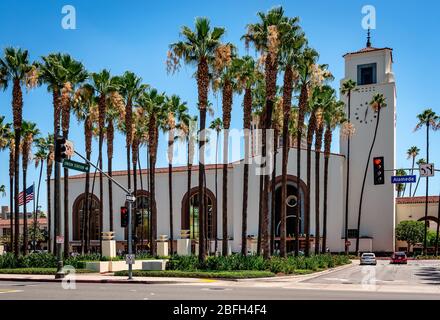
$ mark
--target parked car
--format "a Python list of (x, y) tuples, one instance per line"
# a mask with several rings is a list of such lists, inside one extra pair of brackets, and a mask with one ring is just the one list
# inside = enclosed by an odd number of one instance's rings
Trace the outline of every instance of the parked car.
[(390, 262), (392, 264), (407, 264), (407, 257), (405, 253), (406, 252), (395, 252), (392, 256)]
[(363, 253), (360, 258), (360, 265), (375, 265), (377, 264), (376, 257), (374, 253)]

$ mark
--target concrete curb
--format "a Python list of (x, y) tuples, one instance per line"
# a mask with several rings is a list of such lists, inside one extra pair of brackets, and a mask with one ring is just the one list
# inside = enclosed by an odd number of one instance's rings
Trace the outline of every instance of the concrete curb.
[[(193, 283), (189, 281), (185, 282), (180, 281), (164, 280), (160, 280), (156, 281), (152, 280), (140, 280), (132, 279), (134, 280), (110, 279), (75, 279), (75, 283), (99, 283), (122, 284), (182, 284)], [(68, 279), (53, 279), (45, 278), (47, 279), (38, 278), (34, 279), (30, 278), (14, 278), (16, 277), (4, 278), (0, 277), (0, 281), (4, 281), (27, 282), (56, 282), (60, 283)]]

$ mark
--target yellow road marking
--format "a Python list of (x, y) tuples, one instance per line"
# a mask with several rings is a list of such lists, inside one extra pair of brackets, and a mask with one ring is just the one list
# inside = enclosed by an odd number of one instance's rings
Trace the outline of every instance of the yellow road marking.
[(209, 279), (200, 279), (201, 282), (208, 283), (217, 282), (217, 280)]
[(0, 289), (0, 293), (10, 293), (23, 292), (23, 290), (6, 289)]

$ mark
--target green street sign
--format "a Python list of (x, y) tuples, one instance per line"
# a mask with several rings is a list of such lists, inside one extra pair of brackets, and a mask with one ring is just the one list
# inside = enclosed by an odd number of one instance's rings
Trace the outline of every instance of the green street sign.
[(90, 168), (90, 165), (88, 164), (83, 163), (74, 161), (73, 160), (65, 159), (63, 162), (63, 167), (66, 168), (78, 171), (85, 172), (89, 172)]

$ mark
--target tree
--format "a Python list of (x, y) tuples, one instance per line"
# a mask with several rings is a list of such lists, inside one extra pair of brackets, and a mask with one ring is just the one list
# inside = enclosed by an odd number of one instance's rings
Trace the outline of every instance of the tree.
[[(96, 93), (98, 101), (98, 116), (99, 148), (98, 165), (100, 169), (103, 170), (102, 150), (103, 146), (105, 124), (107, 105), (111, 95), (117, 90), (117, 78), (111, 76), (108, 70), (105, 69), (98, 73), (93, 73), (90, 75), (91, 79), (91, 84), (93, 88)], [(103, 230), (103, 175), (100, 170), (99, 176), (100, 194), (99, 200), (100, 199), (99, 213), (100, 217), (100, 230), (99, 234), (101, 235)], [(100, 250), (102, 254), (102, 238), (100, 238)]]
[[(257, 14), (259, 18), (258, 22), (247, 26), (247, 32), (243, 37), (247, 45), (252, 42), (256, 50), (260, 52), (263, 58), (265, 67), (265, 80), (266, 84), (264, 118), (264, 122), (262, 136), (262, 156), (266, 161), (266, 169), (270, 159), (268, 159), (266, 138), (267, 130), (271, 128), (272, 114), (276, 96), (276, 87), (278, 68), (280, 45), (282, 43), (283, 35), (290, 29), (291, 25), (296, 24), (297, 18), (288, 18), (284, 16), (284, 11), (282, 7), (275, 7), (266, 13), (260, 12)], [(263, 180), (262, 209), (263, 221), (261, 231), (264, 259), (270, 258), (269, 232), (269, 210), (268, 205), (269, 183), (270, 176), (266, 171)]]
[[(324, 108), (323, 117), (324, 124), (325, 128), (324, 139), (324, 183), (323, 206), (323, 230), (322, 253), (326, 253), (327, 233), (328, 207), (328, 194), (329, 166), (329, 162), (331, 147), (333, 132), (336, 127), (341, 125), (350, 127), (350, 125), (347, 121), (346, 115), (344, 109), (344, 103), (336, 100), (333, 94), (328, 108)], [(345, 130), (341, 130), (344, 137)]]
[[(235, 63), (237, 67), (236, 75), (237, 79), (237, 89), (244, 92), (243, 105), (243, 118), (244, 140), (244, 154), (243, 177), (243, 194), (242, 201), (243, 199), (242, 212), (242, 247), (241, 251), (242, 255), (247, 255), (247, 225), (248, 187), (249, 173), (250, 145), (249, 136), (251, 128), (251, 122), (253, 101), (252, 90), (255, 86), (257, 82), (261, 80), (263, 76), (255, 60), (250, 56), (245, 56), (239, 59), (235, 59)], [(218, 119), (213, 129), (215, 129), (217, 133), (217, 144), (218, 142), (218, 133), (222, 128)]]
[[(237, 83), (236, 79), (239, 65), (239, 61), (235, 61), (235, 48), (230, 44), (225, 44), (218, 47), (215, 53), (215, 72), (218, 74), (213, 83), (214, 91), (221, 91), (222, 95), (222, 111), (223, 135), (223, 153), (222, 188), (222, 253), (225, 257), (228, 253), (228, 197), (228, 173), (229, 151), (229, 133), (234, 91), (237, 91)], [(206, 215), (202, 210), (201, 214), (205, 214), (205, 220), (207, 222)]]
[(346, 165), (347, 169), (346, 174), (346, 181), (345, 204), (345, 216), (344, 231), (345, 253), (348, 255), (349, 248), (348, 243), (348, 227), (349, 207), (350, 173), (351, 146), (351, 136), (353, 131), (351, 121), (351, 98), (353, 92), (357, 91), (356, 86), (356, 82), (350, 79), (343, 82), (341, 89), (341, 94), (347, 96), (347, 116), (346, 133), (349, 133), (345, 136), (347, 139), (347, 152)]
[(375, 143), (377, 135), (379, 125), (380, 121), (381, 109), (387, 106), (383, 94), (375, 94), (370, 102), (370, 105), (375, 112), (377, 112), (377, 115), (375, 129), (373, 139), (370, 147), (365, 169), (360, 196), (359, 207), (357, 226), (357, 231), (358, 229), (356, 240), (356, 255), (359, 251), (360, 233), (361, 220), (362, 206), (365, 184), (369, 166), (371, 156)]
[(143, 92), (140, 97), (138, 102), (140, 110), (143, 113), (141, 117), (146, 121), (148, 129), (148, 145), (150, 169), (150, 208), (152, 231), (150, 236), (151, 238), (151, 255), (155, 256), (156, 254), (157, 225), (157, 216), (155, 192), (155, 170), (157, 155), (159, 129), (163, 128), (166, 117), (167, 116), (165, 104), (165, 93), (160, 93), (155, 89), (150, 89)]
[[(94, 95), (94, 88), (89, 84), (85, 84), (76, 90), (74, 96), (73, 107), (74, 113), (78, 121), (84, 123), (84, 127), (83, 131), (85, 142), (85, 150), (86, 158), (89, 162), (91, 159), (92, 145), (93, 130), (98, 118), (98, 108), (96, 99)], [(85, 196), (84, 205), (82, 209), (83, 214), (81, 220), (81, 250), (82, 254), (86, 253), (89, 249), (88, 242), (88, 221), (90, 214), (91, 204), (89, 192), (90, 192), (90, 173), (86, 171), (85, 184)]]
[[(420, 151), (420, 149), (416, 146), (411, 146), (407, 151), (407, 153), (408, 159), (412, 159), (411, 176), (414, 172), (415, 162), (416, 157), (419, 155)], [(410, 185), (409, 196), (413, 195), (412, 194), (412, 182)], [(405, 187), (406, 189), (406, 184)]]
[(29, 63), (29, 58), (28, 51), (17, 48), (8, 47), (4, 51), (4, 57), (0, 61), (0, 88), (6, 89), (9, 84), (13, 85), (12, 94), (12, 101), (13, 123), (15, 136), (14, 147), (15, 147), (14, 154), (17, 155), (14, 159), (14, 206), (15, 226), (14, 255), (19, 256), (19, 241), (18, 243), (19, 228), (19, 153), (22, 123), (23, 98), (22, 91), (22, 84), (29, 88), (35, 87), (38, 83), (38, 77), (37, 68)]
[(12, 211), (13, 213), (14, 196), (13, 192), (14, 184), (14, 153), (15, 149), (14, 140), (14, 134), (11, 129), (12, 129), (12, 124), (8, 123), (4, 123), (4, 119), (3, 115), (0, 119), (0, 150), (2, 151), (8, 148), (9, 150), (9, 189), (10, 211), (9, 209), (10, 215), (10, 227), (9, 250), (12, 250), (13, 246), (13, 216)]
[(130, 191), (131, 187), (131, 180), (130, 157), (130, 153), (133, 136), (133, 105), (140, 95), (148, 86), (142, 83), (142, 78), (139, 77), (132, 72), (126, 71), (123, 75), (117, 78), (118, 85), (118, 89), (120, 93), (123, 97), (125, 101), (125, 122), (123, 126), (126, 140), (126, 149), (127, 171), (127, 187)]
[[(396, 184), (395, 188), (397, 192), (397, 197), (401, 197), (404, 191), (404, 187), (405, 185), (401, 183), (397, 184)], [(397, 169), (399, 170), (396, 170), (396, 176), (405, 176), (407, 174), (405, 170), (401, 169)]]
[[(39, 201), (41, 182), (43, 171), (44, 161), (46, 161), (48, 154), (48, 147), (46, 143), (46, 139), (44, 138), (39, 138), (39, 139), (35, 141), (36, 147), (37, 147), (37, 151), (34, 156), (35, 168), (41, 167), (40, 168), (36, 199), (36, 210), (34, 213), (33, 228), (37, 225), (37, 213), (39, 206)], [(37, 241), (35, 237), (35, 233), (34, 232), (32, 240), (33, 244), (33, 249), (35, 252), (36, 248), (36, 245)]]
[(424, 236), (426, 229), (423, 221), (413, 221), (409, 220), (407, 221), (403, 221), (398, 224), (396, 228), (396, 236), (397, 240), (402, 241), (407, 241), (407, 252), (409, 253), (411, 249), (411, 246), (421, 242), (424, 238)]
[(2, 197), (6, 196), (6, 189), (5, 185), (0, 185), (0, 193)]
[[(218, 149), (220, 133), (222, 131), (223, 127), (223, 123), (221, 118), (215, 118), (211, 123), (210, 128), (211, 130), (215, 130), (216, 134), (216, 141), (215, 162), (215, 190), (216, 206), (218, 209)], [(213, 233), (215, 236), (215, 252), (217, 252), (218, 244), (217, 240), (218, 236), (217, 224), (216, 222), (214, 223), (215, 227)], [(242, 249), (242, 253), (243, 255), (243, 251)]]
[[(429, 162), (429, 133), (431, 129), (434, 131), (440, 128), (440, 117), (431, 109), (425, 109), (422, 113), (417, 115), (418, 121), (414, 131), (420, 130), (422, 127), (426, 127), (426, 158), (428, 164)], [(426, 177), (426, 186), (425, 195), (426, 199), (425, 204), (425, 221), (424, 246), (423, 251), (426, 256), (427, 250), (427, 235), (426, 230), (428, 227), (428, 222), (427, 218), (428, 214), (428, 206), (429, 184), (429, 179), (430, 178)]]
[(22, 133), (22, 143), (21, 147), (22, 155), (23, 186), (23, 254), (26, 255), (28, 254), (28, 233), (26, 192), (27, 188), (27, 171), (29, 160), (32, 160), (31, 153), (32, 152), (31, 148), (34, 141), (40, 133), (39, 129), (37, 127), (36, 123), (29, 122), (24, 120), (22, 123), (21, 135)]
[[(200, 124), (199, 129), (202, 135), (199, 141), (199, 150), (203, 151), (205, 142), (204, 131), (206, 127), (206, 115), (208, 104), (209, 78), (210, 72), (209, 68), (213, 61), (217, 49), (221, 43), (221, 39), (225, 32), (224, 28), (217, 27), (211, 28), (209, 19), (201, 17), (195, 19), (195, 29), (193, 30), (186, 26), (182, 26), (181, 35), (185, 40), (171, 44), (168, 54), (168, 71), (174, 72), (179, 68), (181, 59), (186, 64), (197, 66), (196, 76), (198, 89), (198, 106), (200, 114)], [(204, 185), (205, 168), (204, 165), (204, 151), (199, 154), (199, 212), (205, 212), (204, 203), (205, 194)], [(199, 223), (201, 232), (199, 234), (199, 260), (203, 261), (206, 257), (205, 234), (205, 226), (204, 215), (201, 213)]]
[[(72, 102), (72, 94), (77, 86), (84, 82), (88, 78), (88, 74), (85, 69), (82, 63), (73, 59), (69, 54), (62, 54), (59, 60), (62, 75), (61, 102), (61, 123), (63, 138), (68, 139), (70, 127), (70, 118)], [(70, 246), (68, 240), (70, 239), (69, 216), (70, 209), (69, 204), (69, 172), (68, 168), (64, 168), (64, 177), (63, 181), (64, 193), (63, 197), (64, 203), (64, 236), (67, 241), (64, 241), (64, 256), (65, 258), (69, 257)]]
[(176, 135), (175, 131), (177, 127), (176, 120), (180, 124), (184, 115), (188, 112), (188, 108), (186, 102), (181, 101), (180, 97), (176, 95), (172, 95), (171, 97), (167, 97), (166, 100), (167, 118), (164, 124), (164, 128), (167, 133), (168, 131), (168, 148), (167, 152), (168, 160), (168, 180), (169, 202), (169, 215), (170, 223), (169, 221), (170, 239), (170, 251), (172, 255), (174, 252), (173, 241), (174, 237), (173, 232), (173, 191), (172, 187), (173, 183), (172, 179), (173, 177), (172, 171), (173, 163), (174, 143), (176, 139)]
[[(286, 33), (282, 40), (281, 47), (281, 66), (284, 70), (283, 87), (283, 93), (282, 100), (283, 108), (282, 141), (282, 170), (281, 193), (281, 212), (280, 216), (281, 222), (281, 228), (280, 255), (285, 258), (286, 254), (286, 204), (285, 206), (287, 195), (287, 172), (289, 149), (289, 125), (291, 110), (293, 89), (297, 86), (298, 78), (297, 64), (299, 56), (307, 42), (304, 34), (296, 23), (297, 21), (294, 22)], [(307, 256), (309, 247), (307, 242), (305, 253)]]

